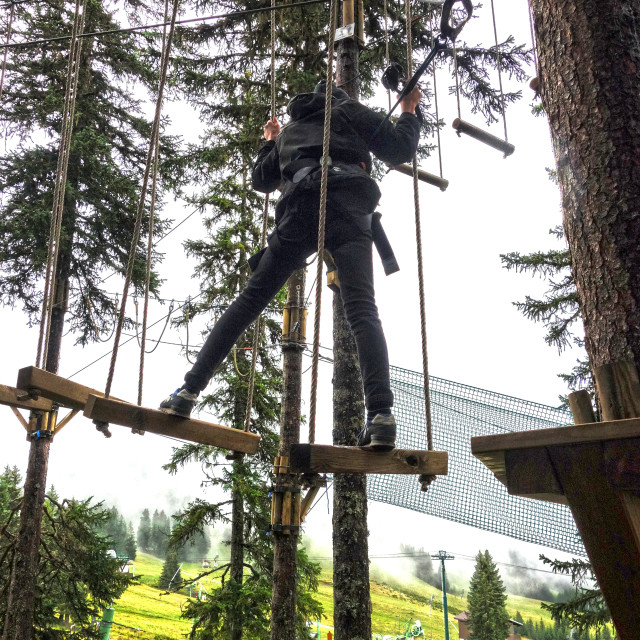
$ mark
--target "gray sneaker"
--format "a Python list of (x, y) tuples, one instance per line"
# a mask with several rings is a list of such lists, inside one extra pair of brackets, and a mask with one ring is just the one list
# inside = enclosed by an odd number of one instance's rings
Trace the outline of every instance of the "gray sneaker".
[(180, 388), (173, 393), (160, 404), (159, 409), (165, 413), (186, 418), (190, 418), (190, 415), (197, 401), (198, 394), (189, 393), (186, 389)]
[(395, 417), (391, 414), (377, 414), (373, 419), (367, 420), (365, 426), (358, 436), (358, 446), (364, 447), (376, 451), (389, 451), (395, 449), (396, 426)]

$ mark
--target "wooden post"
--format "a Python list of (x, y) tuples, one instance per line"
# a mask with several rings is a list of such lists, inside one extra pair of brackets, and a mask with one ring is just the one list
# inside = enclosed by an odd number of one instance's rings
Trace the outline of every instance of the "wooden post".
[[(339, 474), (334, 477), (333, 495), (334, 623), (336, 637), (345, 640), (360, 638), (371, 638), (371, 603), (369, 589), (369, 575), (366, 477), (362, 474)], [(333, 293), (334, 370), (333, 375), (333, 442), (339, 445), (355, 445), (357, 434), (364, 422), (364, 405), (362, 397), (362, 383), (354, 337), (346, 321), (340, 294)], [(340, 40), (337, 46), (336, 84), (343, 88), (351, 98), (358, 99), (359, 47), (355, 39)]]
[(588, 391), (584, 390), (579, 390), (568, 395), (569, 405), (576, 425), (596, 422), (595, 414), (591, 403), (591, 399)]
[(634, 362), (628, 361), (621, 361), (613, 363), (605, 364), (594, 369), (594, 376), (599, 400), (601, 407), (603, 421), (615, 420), (636, 417), (640, 417), (640, 383), (637, 369)]
[[(281, 490), (284, 486), (299, 487), (296, 477), (287, 473), (289, 445), (300, 440), (302, 356), (305, 347), (303, 333), (290, 332), (289, 339), (283, 342), (283, 384), (280, 435), (280, 446), (275, 473), (275, 485), (272, 496), (272, 523), (276, 523), (283, 509), (283, 494)], [(271, 612), (271, 640), (290, 640), (296, 637), (296, 594), (297, 572), (297, 547), (299, 535), (297, 530), (277, 531), (272, 532), (274, 543), (273, 578)], [(305, 273), (301, 269), (292, 275), (287, 283), (288, 289), (286, 308), (291, 319), (293, 309), (299, 311), (304, 310)]]

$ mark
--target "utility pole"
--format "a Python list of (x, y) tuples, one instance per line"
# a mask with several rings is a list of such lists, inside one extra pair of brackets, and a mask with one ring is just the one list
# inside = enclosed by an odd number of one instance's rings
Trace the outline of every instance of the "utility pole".
[(431, 554), (432, 559), (439, 559), (441, 563), (441, 579), (443, 599), (443, 606), (444, 626), (445, 640), (449, 640), (448, 617), (446, 582), (445, 560), (455, 559), (453, 555), (448, 554), (444, 551), (440, 551), (436, 554)]
[[(304, 306), (305, 270), (298, 270), (290, 277), (287, 284), (288, 292), (284, 316), (282, 345), (283, 355), (283, 389), (282, 393), (279, 458), (281, 464), (284, 457), (288, 463), (290, 445), (300, 441), (302, 359), (305, 343), (306, 310)], [(297, 551), (299, 531), (295, 528), (272, 531), (274, 543), (273, 579), (271, 613), (271, 640), (290, 640), (296, 637)], [(275, 473), (274, 498), (288, 486), (299, 488), (299, 482), (296, 476), (288, 473)]]
[[(368, 640), (371, 636), (371, 609), (369, 573), (366, 482), (365, 474), (335, 474), (334, 479), (333, 528), (334, 604), (335, 640)], [(364, 405), (362, 397), (362, 383), (355, 341), (345, 318), (340, 292), (335, 292), (333, 298), (334, 369), (333, 378), (333, 442), (337, 445), (355, 445), (357, 434), (364, 423)], [(337, 42), (336, 84), (355, 100), (359, 98), (358, 68), (359, 50), (362, 39), (362, 0), (343, 0), (340, 35), (347, 34)]]

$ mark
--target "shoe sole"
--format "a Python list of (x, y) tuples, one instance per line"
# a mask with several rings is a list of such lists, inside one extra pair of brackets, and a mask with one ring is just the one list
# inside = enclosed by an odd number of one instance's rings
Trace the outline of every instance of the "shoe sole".
[(363, 446), (362, 448), (378, 452), (385, 452), (393, 450), (395, 447), (395, 440), (392, 439), (376, 437), (372, 436), (371, 441), (369, 444)]
[(187, 419), (190, 419), (190, 413), (188, 414), (182, 413), (172, 409), (168, 408), (159, 408), (158, 410), (166, 414), (175, 416)]

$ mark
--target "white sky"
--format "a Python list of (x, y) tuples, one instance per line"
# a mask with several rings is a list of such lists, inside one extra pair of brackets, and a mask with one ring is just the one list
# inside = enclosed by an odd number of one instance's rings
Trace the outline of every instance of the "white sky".
[[(543, 293), (545, 283), (502, 269), (498, 254), (513, 251), (525, 253), (559, 246), (547, 231), (561, 222), (559, 191), (548, 179), (545, 167), (554, 167), (547, 122), (530, 114), (531, 91), (526, 83), (522, 85), (523, 99), (508, 111), (510, 141), (516, 145), (515, 153), (505, 160), (500, 153), (468, 138), (458, 138), (449, 124), (442, 133), (444, 175), (451, 183), (446, 193), (421, 183), (421, 198), (430, 370), (432, 375), (550, 405), (557, 405), (557, 395), (567, 392), (557, 373), (570, 371), (578, 353), (559, 354), (543, 342), (544, 328), (523, 318), (511, 302)], [(174, 441), (150, 435), (133, 437), (127, 429), (112, 426), (113, 437), (106, 441), (87, 419), (78, 416), (56, 439), (52, 447), (48, 479), (63, 496), (95, 496), (117, 506), (136, 525), (142, 508), (174, 510), (201, 494), (199, 469), (194, 466), (172, 479), (159, 467), (168, 460)], [(391, 363), (411, 370), (422, 370), (411, 178), (392, 173), (381, 182), (383, 221), (402, 271), (386, 278), (379, 264), (376, 274), (377, 299), (388, 342)], [(400, 543), (473, 555), (481, 548), (488, 548), (497, 560), (508, 562), (507, 549), (517, 549), (533, 567), (542, 548), (386, 505), (370, 503), (370, 553), (375, 554), (397, 551)], [(183, 255), (182, 241), (204, 234), (198, 216), (194, 216), (158, 247), (167, 254), (159, 269), (164, 280), (162, 298), (182, 300), (198, 293), (198, 282), (190, 278), (194, 264)], [(18, 368), (34, 364), (38, 329), (28, 328), (21, 310), (0, 309), (3, 332), (3, 356), (0, 360), (0, 382), (14, 385)], [(188, 366), (178, 346), (163, 345), (146, 357), (144, 405), (153, 407), (179, 385)], [(0, 407), (3, 430), (0, 465), (16, 465), (25, 472), (28, 452), (24, 431), (7, 407)], [(526, 1), (496, 0), (499, 38), (513, 32), (517, 42), (531, 42)], [(139, 354), (135, 340), (121, 348), (112, 395), (136, 402)], [(67, 377), (112, 349), (110, 343), (75, 348), (72, 335), (65, 338), (60, 374)], [(322, 364), (316, 442), (331, 442), (331, 365)], [(330, 519), (323, 504), (311, 512), (305, 530), (320, 548), (330, 549)], [(463, 34), (469, 44), (493, 45), (489, 3)], [(109, 356), (72, 379), (98, 389), (104, 388)], [(453, 83), (442, 69), (439, 76), (440, 114), (448, 124), (456, 117), (454, 98), (446, 97), (445, 86)], [(331, 293), (324, 288), (321, 344), (331, 346)], [(164, 215), (179, 221), (191, 211), (182, 203), (169, 203)], [(162, 340), (184, 344), (187, 335), (167, 328)], [(182, 126), (190, 119), (180, 104), (168, 108)], [(150, 322), (164, 316), (167, 306), (151, 305)], [(463, 119), (484, 126), (463, 102)], [(436, 156), (420, 166), (437, 174)], [(112, 277), (108, 290), (118, 292), (122, 283)], [(199, 341), (199, 324), (191, 329), (191, 342)], [(149, 331), (149, 339), (158, 339), (161, 324)], [(308, 372), (303, 411), (308, 412)], [(495, 135), (502, 136), (501, 122), (490, 129)], [(310, 319), (307, 340), (312, 341), (313, 329)], [(307, 280), (312, 281), (315, 271), (312, 267)], [(545, 550), (556, 558), (561, 553)], [(201, 419), (216, 419), (201, 413)]]

